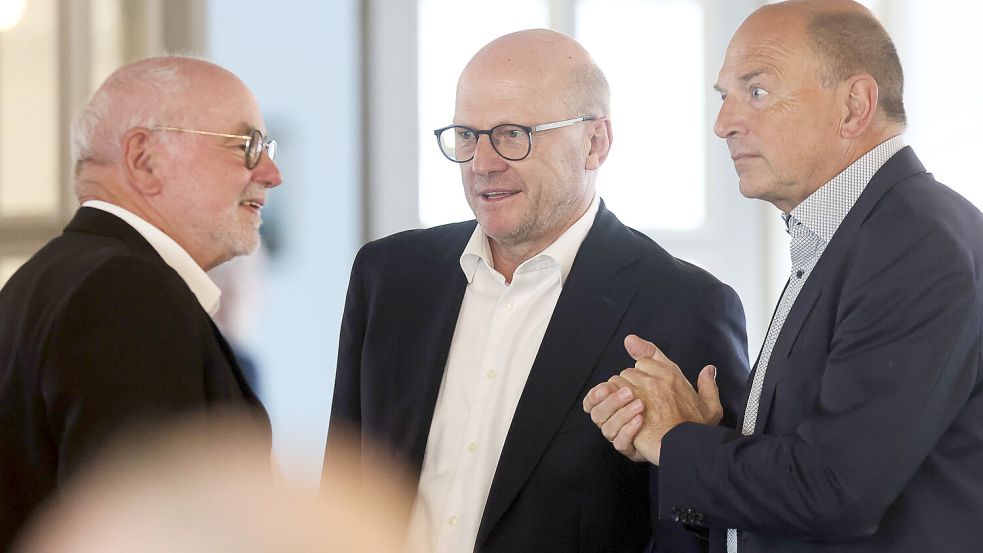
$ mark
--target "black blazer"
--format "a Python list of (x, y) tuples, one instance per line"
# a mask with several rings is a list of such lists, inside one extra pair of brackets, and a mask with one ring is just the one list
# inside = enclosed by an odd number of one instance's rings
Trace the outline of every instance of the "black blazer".
[[(684, 425), (670, 431), (663, 444), (660, 501), (664, 517), (673, 508), (688, 507), (703, 515), (704, 525), (745, 528), (739, 552), (848, 552), (936, 553), (977, 552), (983, 547), (983, 355), (980, 346), (983, 303), (983, 217), (976, 208), (929, 175), (909, 147), (894, 155), (875, 175), (837, 231), (794, 304), (778, 338), (764, 382), (756, 436), (743, 438), (730, 429)], [(723, 539), (715, 540), (714, 550), (725, 551)]]
[(38, 506), (120, 428), (133, 423), (154, 423), (175, 415), (220, 406), (250, 406), (263, 425), (270, 425), (266, 414), (242, 376), (229, 347), (183, 280), (163, 261), (149, 243), (129, 225), (110, 213), (81, 207), (63, 233), (36, 253), (0, 291), (0, 550), (5, 550), (17, 531)]
[[(564, 286), (516, 410), (483, 513), (475, 549), (486, 552), (614, 552), (643, 550), (652, 537), (655, 509), (649, 510), (650, 467), (627, 460), (612, 448), (581, 408), (587, 390), (634, 363), (622, 347), (626, 334), (635, 333), (658, 344), (693, 380), (705, 364), (715, 362), (719, 368), (718, 382), (732, 423), (748, 371), (743, 309), (735, 292), (699, 268), (674, 258), (644, 235), (623, 225), (603, 205), (579, 251)], [(467, 281), (458, 261), (477, 223), (472, 221), (397, 234), (364, 246), (355, 259), (344, 315), (325, 466), (328, 471), (339, 431), (351, 430), (366, 444), (377, 443), (408, 464), (418, 480), (434, 408)], [(678, 524), (662, 523), (657, 541), (671, 551), (698, 551), (704, 546)]]

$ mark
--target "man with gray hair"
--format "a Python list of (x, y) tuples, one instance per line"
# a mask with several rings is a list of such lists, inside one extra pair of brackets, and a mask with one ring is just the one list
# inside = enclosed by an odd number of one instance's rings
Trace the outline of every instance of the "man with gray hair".
[[(714, 129), (728, 143), (743, 195), (768, 201), (781, 210), (789, 233), (792, 268), (749, 383), (742, 424), (736, 430), (718, 426), (712, 415), (719, 402), (713, 386), (690, 387), (682, 378), (676, 356), (636, 337), (627, 344), (638, 364), (588, 393), (583, 404), (602, 431), (625, 456), (659, 465), (660, 516), (710, 530), (713, 553), (866, 553), (979, 552), (983, 535), (983, 214), (965, 199), (935, 180), (904, 141), (903, 75), (898, 55), (888, 33), (865, 7), (849, 0), (797, 0), (764, 6), (749, 16), (732, 37), (715, 87), (723, 99)], [(625, 408), (636, 397), (645, 408)]]
[(219, 292), (205, 272), (234, 256), (251, 253), (259, 244), (260, 212), (269, 189), (280, 184), (282, 177), (273, 161), (275, 142), (264, 137), (264, 123), (255, 97), (235, 75), (213, 64), (185, 57), (160, 57), (137, 61), (116, 71), (101, 86), (72, 127), (75, 188), (81, 206), (65, 230), (30, 259), (0, 291), (0, 485), (0, 550), (5, 550), (34, 510), (122, 427), (220, 407), (241, 408), (254, 412), (267, 429), (269, 419), (243, 378), (230, 349), (211, 319), (219, 306)]

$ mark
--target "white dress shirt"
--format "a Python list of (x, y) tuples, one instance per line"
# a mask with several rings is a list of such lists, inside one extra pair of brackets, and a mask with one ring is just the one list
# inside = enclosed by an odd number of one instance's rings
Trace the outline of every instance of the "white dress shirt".
[(567, 276), (581, 245), (592, 225), (600, 204), (596, 194), (585, 214), (543, 252), (524, 262), (516, 268), (511, 284), (495, 269), (488, 240), (481, 227), (477, 226), (460, 259), (461, 267), (468, 281), (451, 345), (428, 437), (427, 446), (410, 528), (411, 542), (425, 551), (439, 553), (460, 553), (473, 551), (484, 507), (515, 410)]
[(174, 269), (194, 294), (202, 307), (212, 317), (219, 309), (221, 291), (206, 273), (180, 245), (162, 231), (137, 215), (119, 206), (100, 200), (88, 200), (81, 206), (102, 210), (120, 218), (145, 238), (161, 257), (167, 265)]

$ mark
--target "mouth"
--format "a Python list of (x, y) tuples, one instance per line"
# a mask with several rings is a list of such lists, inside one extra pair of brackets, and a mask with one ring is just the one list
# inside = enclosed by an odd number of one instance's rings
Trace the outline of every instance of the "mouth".
[(239, 205), (257, 214), (259, 214), (264, 204), (263, 200), (242, 200)]
[(490, 202), (503, 200), (512, 196), (516, 195), (520, 193), (519, 191), (490, 191), (486, 192), (480, 193), (478, 195), (482, 200)]

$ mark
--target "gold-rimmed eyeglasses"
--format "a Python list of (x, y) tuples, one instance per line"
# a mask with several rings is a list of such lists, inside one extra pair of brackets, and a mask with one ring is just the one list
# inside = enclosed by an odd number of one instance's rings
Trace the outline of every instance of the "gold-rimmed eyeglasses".
[(156, 126), (151, 130), (160, 131), (183, 132), (204, 135), (245, 140), (245, 162), (247, 169), (254, 169), (258, 164), (264, 148), (271, 161), (275, 159), (277, 144), (275, 140), (264, 137), (261, 131), (254, 129), (247, 135), (232, 134), (198, 130), (166, 126)]

